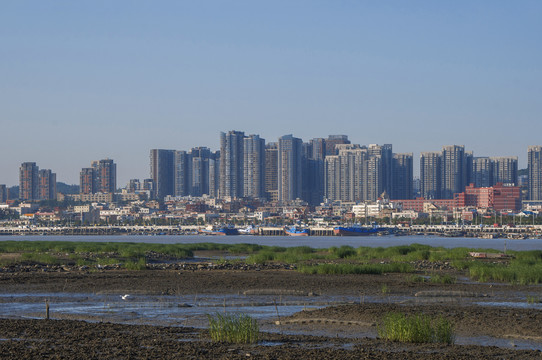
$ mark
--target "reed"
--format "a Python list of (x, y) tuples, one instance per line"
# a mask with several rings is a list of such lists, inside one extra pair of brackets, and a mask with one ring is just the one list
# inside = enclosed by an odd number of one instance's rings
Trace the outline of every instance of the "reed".
[(449, 321), (442, 317), (434, 318), (421, 314), (413, 315), (407, 315), (399, 313), (387, 313), (378, 328), (378, 336), (386, 340), (415, 343), (439, 343), (454, 344), (455, 338), (453, 327)]
[(224, 314), (216, 313), (214, 316), (208, 315), (209, 327), (209, 332), (213, 341), (235, 343), (256, 343), (259, 338), (259, 327), (256, 320), (245, 314)]

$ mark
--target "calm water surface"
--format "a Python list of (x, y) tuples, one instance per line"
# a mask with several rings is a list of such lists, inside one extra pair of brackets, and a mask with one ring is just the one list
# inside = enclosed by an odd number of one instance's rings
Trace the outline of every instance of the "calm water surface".
[(332, 246), (338, 246), (347, 245), (355, 247), (365, 246), (370, 247), (384, 247), (414, 244), (423, 244), (437, 247), (440, 246), (448, 248), (463, 247), (503, 250), (505, 246), (509, 250), (523, 251), (528, 250), (542, 250), (542, 239), (525, 239), (521, 240), (499, 239), (458, 238), (431, 236), (421, 236), (417, 235), (407, 236), (396, 236), (392, 235), (384, 236), (352, 237), (320, 236), (300, 237), (278, 236), (252, 236), (248, 235), (228, 236), (186, 235), (179, 236), (171, 235), (160, 235), (156, 236), (132, 235), (102, 236), (98, 235), (82, 236), (72, 236), (68, 235), (62, 236), (0, 236), (0, 241), (12, 240), (19, 241), (70, 241), (93, 242), (135, 242), (165, 244), (213, 243), (231, 244), (246, 243), (262, 245), (290, 247), (295, 246), (309, 246), (313, 248), (328, 248)]

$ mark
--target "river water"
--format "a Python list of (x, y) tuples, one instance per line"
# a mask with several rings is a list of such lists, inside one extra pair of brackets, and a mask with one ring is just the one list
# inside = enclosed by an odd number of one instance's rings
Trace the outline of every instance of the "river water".
[(518, 251), (535, 250), (542, 250), (542, 239), (523, 239), (519, 240), (503, 239), (483, 239), (475, 238), (427, 236), (419, 235), (397, 236), (392, 235), (380, 236), (354, 237), (322, 236), (299, 237), (281, 236), (254, 236), (248, 235), (226, 236), (194, 235), (158, 235), (154, 236), (134, 235), (101, 236), (97, 235), (81, 236), (64, 235), (60, 236), (43, 236), (11, 235), (9, 236), (0, 236), (0, 241), (10, 240), (21, 241), (54, 241), (109, 242), (135, 242), (163, 244), (186, 244), (212, 242), (210, 243), (233, 244), (246, 243), (262, 245), (287, 247), (298, 246), (308, 246), (314, 248), (328, 248), (334, 246), (348, 245), (354, 247), (366, 246), (371, 247), (385, 247), (414, 244), (414, 243), (447, 248), (463, 247), (485, 249), (493, 249), (501, 251), (505, 249)]

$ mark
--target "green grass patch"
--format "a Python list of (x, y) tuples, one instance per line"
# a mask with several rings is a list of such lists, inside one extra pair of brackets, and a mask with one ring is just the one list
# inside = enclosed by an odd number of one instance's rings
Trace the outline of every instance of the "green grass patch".
[(21, 255), (21, 259), (23, 262), (27, 262), (43, 264), (49, 264), (53, 265), (60, 264), (60, 260), (56, 257), (48, 254), (35, 253), (31, 252), (33, 253), (24, 253)]
[(126, 269), (131, 270), (145, 270), (146, 268), (146, 262), (144, 257), (142, 258), (140, 258), (134, 261), (134, 260), (127, 261), (123, 263), (123, 267)]
[(387, 313), (378, 328), (378, 336), (387, 340), (414, 343), (440, 343), (453, 344), (455, 340), (453, 327), (449, 321), (442, 317), (434, 318), (421, 314), (408, 316), (400, 313)]
[(517, 260), (511, 260), (510, 264), (498, 263), (475, 262), (471, 263), (468, 269), (470, 275), (473, 279), (484, 282), (492, 281), (512, 283), (514, 284), (527, 285), (542, 284), (542, 261), (533, 262), (535, 261)]
[(259, 327), (256, 320), (249, 316), (244, 314), (225, 314), (223, 315), (218, 313), (213, 316), (208, 315), (209, 325), (209, 332), (213, 341), (235, 343), (256, 343), (259, 338)]
[(427, 279), (422, 276), (413, 274), (407, 277), (407, 281), (413, 283), (423, 283), (427, 281)]
[(299, 266), (298, 271), (307, 274), (324, 274), (328, 275), (347, 274), (372, 274), (395, 273), (409, 273), (415, 270), (408, 264), (402, 263), (380, 264), (350, 264), (324, 264), (309, 266)]
[(446, 284), (455, 284), (457, 280), (457, 278), (449, 275), (443, 275), (435, 274), (431, 276), (429, 280), (431, 283)]

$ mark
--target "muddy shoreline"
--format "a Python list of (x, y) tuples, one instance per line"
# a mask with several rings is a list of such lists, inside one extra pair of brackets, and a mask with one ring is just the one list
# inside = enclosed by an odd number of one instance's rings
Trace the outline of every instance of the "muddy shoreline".
[[(490, 346), (425, 344), (421, 345), (387, 342), (365, 334), (375, 334), (375, 327), (384, 314), (390, 311), (444, 316), (454, 324), (458, 337), (495, 337), (510, 342), (529, 341), (542, 344), (542, 312), (538, 309), (498, 307), (473, 305), (473, 297), (480, 301), (499, 300), (519, 301), (527, 295), (536, 296), (542, 294), (542, 287), (501, 284), (483, 284), (466, 281), (453, 284), (417, 283), (410, 281), (407, 274), (368, 275), (306, 275), (293, 270), (268, 268), (237, 270), (204, 267), (187, 270), (148, 270), (138, 271), (116, 270), (40, 272), (0, 272), (0, 286), (2, 294), (79, 293), (97, 293), (101, 292), (180, 295), (197, 294), (237, 294), (248, 291), (297, 291), (314, 295), (346, 295), (360, 297), (358, 302), (297, 313), (281, 320), (280, 331), (273, 333), (263, 333), (261, 342), (257, 345), (236, 345), (211, 343), (205, 330), (186, 327), (169, 327), (113, 324), (101, 321), (17, 319), (0, 319), (0, 351), (5, 359), (38, 358), (103, 358), (230, 359), (250, 358), (273, 359), (312, 359), (316, 358), (355, 359), (416, 359), (421, 357), (431, 359), (483, 359), (506, 358), (529, 359), (542, 357), (540, 351)], [(291, 328), (306, 330), (307, 335), (323, 328), (329, 333), (336, 329), (337, 337), (286, 335)], [(462, 278), (464, 274), (443, 269), (438, 271)], [(364, 302), (365, 297), (382, 298), (379, 302)], [(416, 301), (399, 301), (404, 295)], [(8, 295), (3, 301), (9, 301)]]

